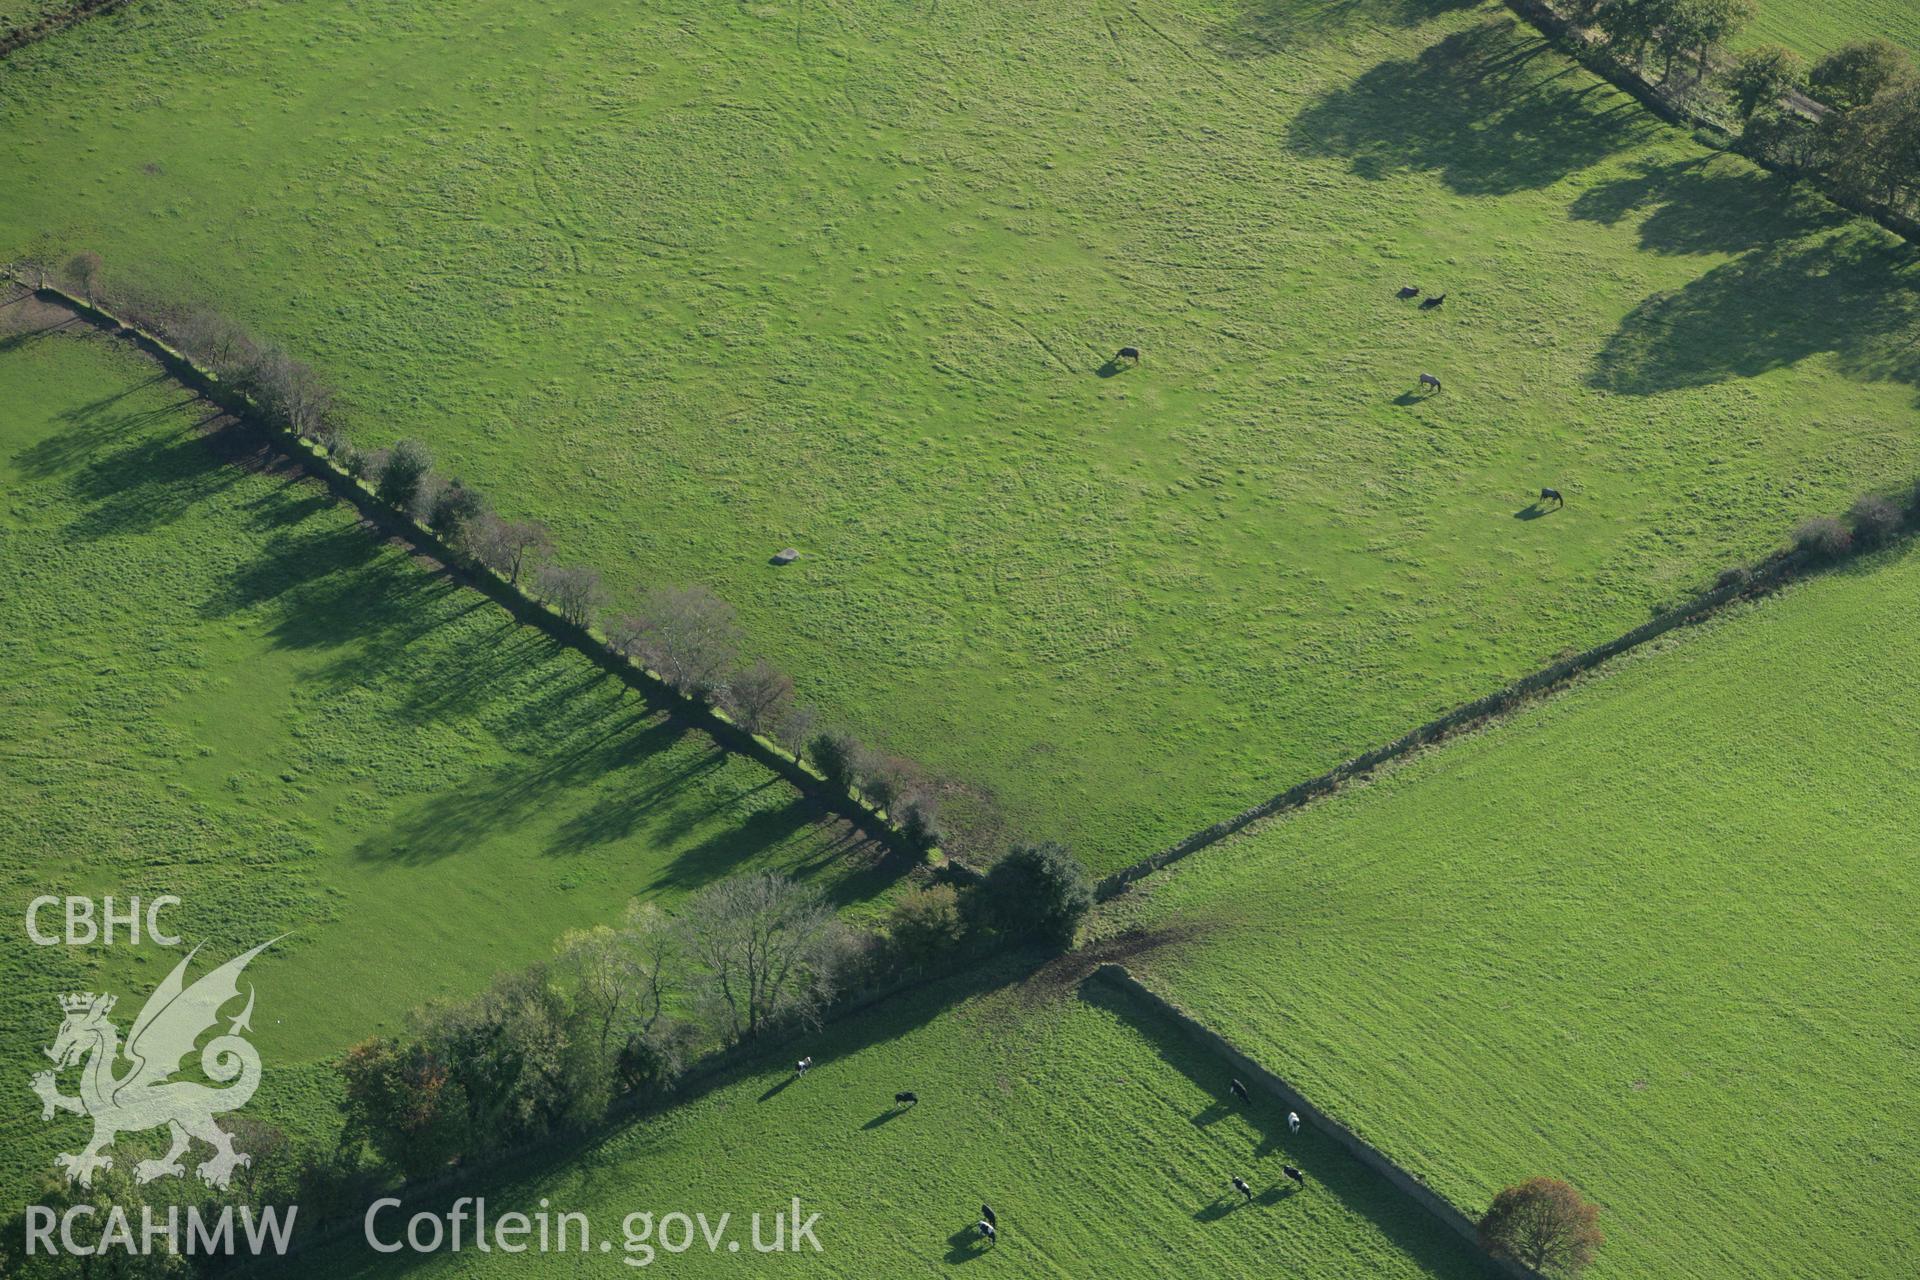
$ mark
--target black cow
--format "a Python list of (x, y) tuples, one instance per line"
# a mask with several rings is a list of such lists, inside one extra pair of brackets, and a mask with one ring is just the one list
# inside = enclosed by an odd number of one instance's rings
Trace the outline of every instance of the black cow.
[(981, 1207), (981, 1216), (983, 1220), (991, 1226), (997, 1227), (997, 1216), (989, 1204), (983, 1203)]
[(1565, 504), (1565, 500), (1561, 492), (1556, 489), (1543, 487), (1540, 491), (1539, 499), (1541, 502), (1552, 501), (1562, 508)]
[(1138, 348), (1130, 346), (1123, 346), (1117, 353), (1116, 360), (1128, 360), (1137, 366), (1140, 362), (1141, 354)]
[(912, 1091), (900, 1091), (893, 1096), (896, 1104), (916, 1105), (919, 1100), (916, 1093)]
[(1423, 390), (1429, 388), (1435, 392), (1439, 392), (1442, 388), (1441, 380), (1436, 376), (1425, 372), (1418, 375), (1418, 383)]
[(1232, 1078), (1229, 1087), (1231, 1093), (1245, 1103), (1251, 1104), (1250, 1093), (1244, 1084), (1236, 1078)]
[(1300, 1186), (1304, 1186), (1304, 1175), (1300, 1170), (1290, 1165), (1283, 1165), (1282, 1170), (1285, 1176)]
[(989, 1222), (982, 1220), (976, 1224), (976, 1228), (981, 1237), (990, 1242), (997, 1242), (997, 1234), (995, 1226)]
[(1447, 294), (1444, 293), (1427, 298), (1421, 304), (1422, 309), (1433, 309), (1441, 307), (1446, 300)]
[(1397, 292), (1397, 297), (1403, 300), (1417, 297), (1421, 292), (1420, 287), (1410, 286), (1404, 286)]
[(1251, 1188), (1247, 1182), (1236, 1174), (1231, 1181), (1235, 1189), (1241, 1193), (1247, 1202), (1251, 1202), (1253, 1195)]

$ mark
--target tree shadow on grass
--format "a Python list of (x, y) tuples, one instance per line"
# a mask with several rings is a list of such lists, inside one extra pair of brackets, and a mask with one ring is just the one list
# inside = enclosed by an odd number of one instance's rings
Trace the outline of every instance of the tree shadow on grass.
[(1920, 273), (1913, 248), (1857, 221), (1832, 233), (1812, 239), (1761, 247), (1701, 275), (1680, 290), (1650, 295), (1627, 316), (1596, 357), (1587, 382), (1598, 389), (1629, 395), (1650, 395), (1756, 376), (1826, 354), (1841, 372), (1860, 381), (1896, 381), (1920, 387)]
[(1668, 255), (1735, 253), (1785, 244), (1843, 227), (1849, 220), (1848, 214), (1791, 180), (1726, 156), (1704, 155), (1681, 161), (1641, 164), (1633, 175), (1598, 183), (1577, 197), (1569, 209), (1573, 219), (1613, 226), (1633, 215), (1645, 213), (1638, 229), (1641, 248)]
[(1344, 36), (1364, 28), (1414, 26), (1433, 17), (1478, 6), (1484, 0), (1242, 0), (1232, 18), (1208, 31), (1207, 43), (1217, 54), (1232, 61), (1270, 56), (1302, 46)]
[(0, 355), (27, 348), (83, 324), (78, 315), (70, 315), (67, 319), (53, 322), (36, 328), (16, 330), (0, 336)]
[[(1244, 1175), (1257, 1188), (1255, 1206), (1283, 1205), (1297, 1194), (1334, 1196), (1348, 1210), (1372, 1223), (1386, 1239), (1435, 1277), (1482, 1277), (1487, 1274), (1483, 1257), (1328, 1137), (1310, 1128), (1290, 1135), (1285, 1122), (1287, 1108), (1276, 1098), (1256, 1091), (1253, 1105), (1237, 1112), (1250, 1132), (1252, 1161)], [(1229, 1065), (1192, 1041), (1179, 1028), (1129, 994), (1100, 981), (1088, 981), (1079, 988), (1080, 999), (1107, 1011), (1134, 1030), (1167, 1064), (1205, 1092), (1216, 1092), (1230, 1073)], [(1245, 1202), (1224, 1195), (1193, 1215), (1204, 1222), (1223, 1218)], [(1310, 1184), (1302, 1191), (1282, 1183), (1281, 1159), (1306, 1171)], [(1226, 1127), (1215, 1127), (1223, 1142), (1235, 1141)]]
[[(408, 1192), (409, 1209), (445, 1213), (459, 1198), (485, 1195), (490, 1204), (529, 1206), (552, 1190), (553, 1181), (568, 1177), (591, 1189), (596, 1179), (606, 1177), (644, 1141), (658, 1114), (726, 1089), (768, 1081), (757, 1100), (770, 1106), (810, 1106), (805, 1089), (794, 1090), (793, 1058), (797, 1036), (767, 1036), (758, 1046), (745, 1046), (715, 1068), (696, 1072), (673, 1095), (646, 1111), (630, 1111), (583, 1134), (564, 1136), (491, 1164), (476, 1162), (461, 1168), (459, 1176)], [(850, 1058), (872, 1047), (901, 1039), (968, 999), (1019, 982), (1040, 963), (1037, 955), (1022, 953), (991, 957), (943, 980), (896, 994), (857, 1012), (850, 1012), (805, 1035), (807, 1051), (823, 1063)], [(357, 1232), (309, 1250), (317, 1275), (347, 1274), (360, 1264), (364, 1247)], [(970, 1224), (946, 1238), (949, 1260), (966, 1261), (991, 1249), (963, 1249), (964, 1236), (975, 1232)], [(660, 1129), (663, 1141), (672, 1133), (671, 1127)]]
[(1638, 104), (1552, 51), (1549, 43), (1508, 16), (1442, 38), (1413, 59), (1384, 62), (1308, 107), (1289, 127), (1288, 144), (1301, 154), (1345, 157), (1354, 173), (1376, 181), (1421, 171), (1434, 173), (1454, 191), (1470, 195), (1504, 195), (1551, 185), (1653, 135), (1659, 126)]
[(60, 486), (65, 501), (76, 511), (62, 533), (74, 542), (143, 535), (176, 522), (195, 506), (232, 487), (239, 478), (206, 447), (198, 432), (219, 418), (211, 410), (194, 423), (155, 433), (154, 426), (178, 418), (197, 401), (188, 394), (156, 408), (141, 410), (115, 409), (117, 402), (158, 380), (151, 378), (60, 416), (61, 428), (14, 455), (14, 467), (30, 481)]
[[(711, 744), (701, 755), (667, 769), (647, 767), (632, 790), (610, 785), (599, 798), (560, 825), (546, 846), (549, 855), (573, 855), (598, 846), (628, 840), (657, 813), (679, 814), (679, 821), (668, 830), (650, 833), (656, 843), (673, 844), (716, 811), (716, 806), (701, 794), (698, 781), (726, 766), (726, 752)], [(658, 744), (676, 742), (685, 727), (663, 717), (647, 733), (622, 742), (601, 754), (601, 773), (607, 776), (648, 765), (661, 749)]]
[[(426, 863), (454, 855), (489, 837), (521, 825), (547, 809), (565, 791), (591, 783), (602, 783), (626, 764), (652, 758), (671, 749), (683, 731), (678, 727), (631, 704), (623, 714), (609, 715), (591, 735), (575, 735), (565, 749), (539, 758), (520, 757), (439, 791), (359, 846), (355, 856), (370, 862)], [(697, 762), (653, 779), (662, 794), (700, 767)]]
[[(642, 888), (649, 893), (691, 893), (751, 862), (804, 884), (816, 884), (828, 904), (836, 910), (875, 899), (921, 863), (914, 859), (896, 854), (807, 797), (794, 793), (785, 805), (753, 811), (743, 818), (728, 821), (703, 839), (678, 853)], [(709, 806), (692, 810), (688, 816), (695, 821), (727, 818), (727, 808)], [(785, 852), (797, 844), (802, 848), (797, 857)], [(780, 857), (768, 860), (769, 851), (783, 851)]]

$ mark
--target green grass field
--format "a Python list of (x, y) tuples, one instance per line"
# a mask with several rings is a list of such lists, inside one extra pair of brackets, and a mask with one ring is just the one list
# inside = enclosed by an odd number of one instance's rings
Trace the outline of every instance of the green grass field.
[[(0, 309), (0, 697), (0, 976), (0, 1069), (20, 1079), (59, 1025), (58, 992), (85, 989), (120, 991), (124, 1027), (176, 956), (156, 947), (31, 947), (22, 913), (39, 894), (181, 896), (171, 927), (220, 960), (285, 931), (290, 936), (253, 966), (270, 1117), (297, 1128), (330, 1125), (330, 1073), (314, 1064), (437, 996), (473, 992), (494, 973), (546, 956), (562, 931), (617, 917), (630, 897), (672, 900), (740, 866), (771, 865), (822, 884), (835, 901), (859, 912), (903, 871), (766, 771), (665, 720), (591, 664), (372, 536), (318, 485), (253, 468), (240, 440), (201, 438), (201, 409), (150, 364), (97, 338), (39, 331), (58, 317), (19, 302)], [(16, 1106), (0, 1112), (0, 1180), (10, 1187), (74, 1134)]]
[[(1486, 1273), (1472, 1251), (1322, 1137), (1286, 1134), (1283, 1113), (1270, 1104), (1250, 1112), (1228, 1102), (1225, 1068), (1106, 988), (1041, 997), (1022, 985), (983, 993), (979, 982), (931, 990), (835, 1027), (805, 1048), (817, 1058), (813, 1073), (795, 1082), (788, 1058), (743, 1072), (662, 1116), (633, 1124), (586, 1151), (561, 1153), (497, 1179), (468, 1179), (448, 1195), (486, 1194), (493, 1214), (549, 1201), (554, 1211), (580, 1211), (620, 1249), (622, 1220), (632, 1211), (730, 1213), (743, 1240), (751, 1212), (769, 1213), (798, 1196), (808, 1212), (819, 1212), (821, 1253), (771, 1258), (694, 1251), (655, 1258), (665, 1272), (700, 1275), (785, 1270), (856, 1277), (940, 1274), (952, 1263), (1017, 1276), (1282, 1275), (1321, 1278), (1478, 1277)], [(617, 1262), (573, 1254), (376, 1256), (354, 1230), (350, 1241), (299, 1260), (294, 1273), (333, 1277), (615, 1274)], [(1000, 1217), (999, 1244), (983, 1247), (971, 1232), (983, 1199)], [(1283, 1192), (1282, 1163), (1299, 1165), (1312, 1181), (1302, 1192)], [(1255, 1203), (1245, 1206), (1228, 1182), (1238, 1172), (1256, 1189)], [(893, 1107), (892, 1093), (911, 1086), (923, 1099), (912, 1110)]]
[(0, 0), (0, 36), (28, 26), (51, 14), (69, 7), (70, 0)]
[(1907, 0), (1759, 0), (1757, 20), (1743, 33), (1741, 44), (1780, 43), (1814, 59), (1848, 42), (1877, 37), (1887, 39), (1920, 56), (1920, 7)]
[[(0, 198), (0, 251), (41, 236), (101, 251), (113, 278), (218, 306), (323, 366), (343, 387), (361, 439), (424, 436), (452, 469), (623, 582), (704, 581), (737, 604), (761, 650), (836, 718), (950, 777), (957, 847), (990, 854), (1008, 831), (1067, 838), (1098, 869), (1126, 863), (1551, 658), (1625, 629), (1722, 567), (1772, 547), (1795, 521), (1920, 470), (1915, 273), (1910, 250), (1731, 159), (1714, 157), (1551, 52), (1501, 6), (1445, 0), (952, 1), (931, 12), (874, 0), (746, 5), (250, 3), (181, 0), (68, 33), (11, 59), (0, 85), (0, 167), (29, 178)], [(1564, 514), (1515, 520), (1542, 483), (1571, 494)], [(1429, 314), (1391, 297), (1407, 281), (1450, 296)], [(1122, 342), (1145, 349), (1141, 368), (1100, 376)], [(776, 573), (766, 557), (790, 542), (807, 558)], [(1419, 371), (1443, 377), (1444, 394), (1415, 396)]]
[(1817, 579), (1667, 644), (1497, 728), (1447, 745), (1372, 783), (1184, 862), (1132, 911), (1205, 934), (1174, 962), (1153, 961), (1144, 977), (1366, 1135), (1456, 1203), (1477, 1212), (1499, 1187), (1540, 1173), (1567, 1178), (1602, 1203), (1607, 1242), (1591, 1277), (1908, 1276), (1920, 1244), (1911, 1195), (1920, 1167), (1920, 962), (1913, 943), (1920, 893), (1912, 825), (1920, 784), (1913, 763), (1920, 699), (1914, 676), (1920, 550), (1881, 563)]

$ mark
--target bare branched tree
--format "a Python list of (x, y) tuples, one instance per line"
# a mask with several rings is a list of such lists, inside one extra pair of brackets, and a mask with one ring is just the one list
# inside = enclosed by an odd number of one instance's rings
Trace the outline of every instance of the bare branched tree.
[(733, 718), (750, 732), (773, 734), (791, 712), (794, 688), (791, 678), (761, 658), (750, 667), (737, 672), (727, 680), (726, 709)]
[(819, 731), (820, 719), (819, 713), (810, 705), (800, 704), (792, 707), (773, 729), (773, 735), (783, 748), (796, 756), (800, 755)]
[(480, 517), (469, 532), (469, 544), (475, 555), (490, 568), (506, 577), (516, 585), (525, 566), (542, 558), (551, 548), (551, 540), (545, 526), (536, 521), (510, 521), (489, 513)]
[(583, 626), (589, 622), (601, 597), (601, 584), (599, 572), (591, 568), (547, 564), (540, 567), (535, 579), (535, 590), (540, 597), (550, 603), (570, 622)]
[(660, 674), (668, 684), (686, 696), (713, 697), (724, 689), (726, 675), (735, 662), (739, 644), (739, 633), (732, 608), (706, 589), (697, 586), (660, 589), (650, 593), (639, 611), (620, 620), (615, 631), (628, 646), (622, 650)]
[(814, 1023), (833, 994), (844, 952), (838, 919), (817, 892), (771, 872), (738, 875), (712, 885), (690, 901), (681, 917), (690, 956), (698, 967), (704, 986), (703, 997), (717, 1033), (728, 1042), (753, 1038), (771, 1026), (793, 1022)]
[(66, 271), (71, 280), (81, 289), (87, 302), (91, 304), (95, 298), (95, 291), (102, 272), (103, 264), (100, 255), (91, 251), (83, 251), (73, 256), (67, 264)]
[(567, 932), (558, 945), (557, 973), (570, 987), (576, 1006), (588, 1020), (603, 1052), (611, 1052), (632, 1036), (651, 1032), (663, 1013), (668, 987), (676, 975), (681, 945), (679, 933), (654, 905), (633, 903), (619, 929), (606, 926)]

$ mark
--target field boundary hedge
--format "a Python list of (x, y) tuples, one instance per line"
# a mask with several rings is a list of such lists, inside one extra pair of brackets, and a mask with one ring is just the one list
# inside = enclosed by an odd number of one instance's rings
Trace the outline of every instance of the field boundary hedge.
[(1098, 900), (1105, 901), (1125, 891), (1133, 882), (1205, 848), (1265, 818), (1296, 810), (1339, 789), (1345, 782), (1452, 735), (1496, 721), (1620, 655), (1681, 626), (1704, 621), (1734, 601), (1779, 587), (1802, 572), (1811, 562), (1805, 551), (1789, 550), (1773, 554), (1749, 575), (1701, 594), (1619, 636), (1533, 672), (1423, 724), (1391, 742), (1354, 757), (1104, 878), (1095, 889)]
[(892, 855), (931, 865), (938, 874), (964, 884), (977, 883), (981, 873), (937, 850), (922, 852), (879, 810), (845, 787), (836, 787), (797, 756), (736, 723), (718, 707), (678, 692), (656, 673), (616, 651), (589, 626), (575, 622), (452, 546), (431, 530), (383, 501), (322, 449), (264, 411), (260, 405), (160, 337), (124, 320), (104, 307), (47, 284), (36, 285), (9, 271), (6, 276), (41, 302), (63, 308), (104, 333), (125, 340), (161, 365), (176, 382), (234, 416), (305, 475), (322, 483), (336, 499), (352, 505), (366, 524), (438, 564), (460, 584), (480, 591), (522, 623), (537, 628), (638, 690), (652, 705), (698, 727), (724, 749), (756, 760), (887, 848)]
[[(473, 1182), (511, 1171), (518, 1162), (575, 1148), (582, 1153), (618, 1136), (625, 1127), (691, 1102), (731, 1083), (736, 1072), (744, 1077), (822, 1028), (850, 1020), (895, 1000), (950, 980), (954, 970), (913, 973), (849, 992), (824, 1008), (818, 1027), (788, 1027), (754, 1040), (744, 1040), (698, 1055), (665, 1094), (622, 1093), (614, 1098), (603, 1117), (582, 1130), (560, 1130), (508, 1150), (494, 1150), (468, 1157), (432, 1176), (391, 1179), (364, 1184), (370, 1199), (307, 1217), (308, 1227), (297, 1232), (284, 1254), (253, 1257), (238, 1252), (210, 1264), (213, 1274), (258, 1274), (268, 1260), (299, 1256), (326, 1247), (359, 1230), (374, 1196), (398, 1196), (405, 1200), (431, 1198), (463, 1182)], [(953, 957), (957, 963), (992, 960), (991, 954), (962, 950)]]
[(1188, 1038), (1203, 1049), (1224, 1059), (1242, 1082), (1270, 1094), (1387, 1181), (1426, 1212), (1473, 1245), (1492, 1270), (1512, 1280), (1544, 1280), (1541, 1274), (1517, 1261), (1490, 1254), (1480, 1240), (1477, 1224), (1456, 1206), (1346, 1126), (1309, 1102), (1296, 1088), (1243, 1053), (1229, 1041), (1172, 1002), (1145, 986), (1123, 965), (1107, 962), (1094, 971), (1092, 977), (1126, 994), (1164, 1020), (1178, 1027)]
[[(1713, 149), (1738, 154), (1767, 171), (1806, 183), (1828, 200), (1849, 212), (1872, 219), (1887, 231), (1920, 245), (1920, 221), (1868, 200), (1853, 197), (1818, 175), (1782, 164), (1740, 146), (1739, 140), (1721, 121), (1662, 92), (1637, 69), (1616, 56), (1604, 42), (1590, 38), (1546, 0), (1505, 0), (1506, 6), (1539, 32), (1549, 43), (1668, 122), (1694, 128), (1696, 141)], [(1799, 111), (1802, 104), (1795, 100), (1789, 104)]]
[(20, 48), (45, 38), (86, 19), (130, 4), (133, 0), (78, 0), (67, 8), (46, 15), (34, 23), (0, 34), (0, 57), (4, 57)]

